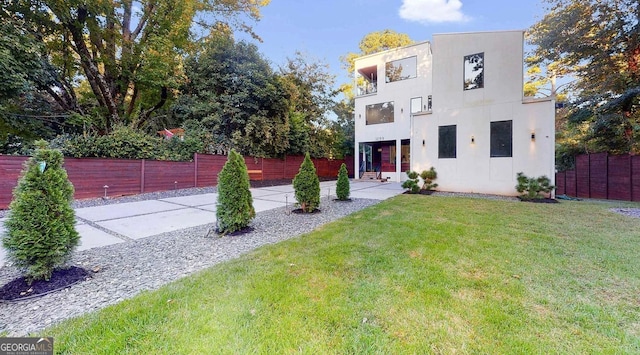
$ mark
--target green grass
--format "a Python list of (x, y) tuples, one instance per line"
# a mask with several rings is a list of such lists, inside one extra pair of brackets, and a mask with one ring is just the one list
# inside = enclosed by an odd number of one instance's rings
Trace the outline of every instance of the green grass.
[(456, 198), (402, 195), (323, 227), (313, 233), (279, 244), (262, 248), (239, 258), (92, 314), (65, 322), (41, 334), (55, 337), (57, 351), (67, 353), (164, 353), (171, 354), (214, 353), (226, 354), (249, 353), (269, 354), (280, 353), (330, 354), (359, 353), (523, 353), (640, 353), (640, 220), (608, 212), (612, 204), (592, 202), (565, 202), (553, 205)]

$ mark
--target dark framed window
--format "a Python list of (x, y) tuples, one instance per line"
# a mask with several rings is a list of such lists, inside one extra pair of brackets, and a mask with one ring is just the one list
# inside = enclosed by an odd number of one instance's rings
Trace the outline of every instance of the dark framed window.
[(469, 90), (483, 88), (484, 86), (484, 53), (478, 53), (470, 55), (464, 57), (464, 90)]
[(490, 157), (512, 157), (512, 120), (507, 121), (501, 121), (491, 122), (490, 131)]
[(394, 101), (376, 104), (366, 105), (366, 125), (379, 124), (386, 123), (390, 123), (394, 122)]
[(456, 125), (451, 125), (447, 126), (439, 126), (438, 155), (439, 158), (456, 158), (457, 153), (456, 138)]
[(397, 81), (413, 78), (415, 78), (417, 74), (417, 57), (414, 56), (385, 63), (385, 80), (387, 83)]

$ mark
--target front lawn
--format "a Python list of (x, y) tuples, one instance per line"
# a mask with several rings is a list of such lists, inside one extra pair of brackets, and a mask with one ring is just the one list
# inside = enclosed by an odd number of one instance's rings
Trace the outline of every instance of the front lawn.
[(263, 248), (242, 257), (90, 315), (68, 321), (41, 334), (55, 337), (55, 351), (73, 353), (155, 353), (178, 354), (299, 353), (314, 354), (375, 353), (393, 354), (406, 353), (640, 353), (640, 220), (610, 212), (611, 203), (565, 202), (558, 204), (537, 204), (447, 197), (402, 195), (330, 224), (302, 237)]

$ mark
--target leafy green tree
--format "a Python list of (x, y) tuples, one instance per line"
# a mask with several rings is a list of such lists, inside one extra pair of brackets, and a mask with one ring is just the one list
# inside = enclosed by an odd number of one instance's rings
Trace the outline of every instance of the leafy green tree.
[(29, 24), (28, 29), (32, 34), (41, 34), (52, 62), (58, 69), (59, 78), (66, 83), (65, 88), (73, 101), (78, 99), (72, 94), (78, 88), (71, 85), (77, 80), (86, 80), (91, 93), (101, 109), (104, 121), (101, 126), (108, 132), (117, 123), (131, 123), (137, 127), (145, 126), (153, 113), (162, 107), (169, 101), (183, 79), (182, 59), (184, 54), (190, 51), (197, 39), (222, 30), (230, 32), (233, 27), (246, 31), (257, 37), (248, 23), (260, 19), (260, 8), (268, 4), (270, 0), (136, 0), (109, 1), (59, 0), (46, 1), (24, 0), (11, 0), (4, 4), (0, 16), (0, 20), (22, 19)]
[(229, 153), (228, 159), (223, 168), (218, 175), (218, 184), (217, 188), (218, 196), (216, 212), (218, 233), (223, 234), (232, 233), (246, 228), (255, 216), (255, 211), (251, 194), (250, 189), (249, 177), (246, 165), (242, 156), (233, 149)]
[[(639, 36), (640, 3), (626, 0), (587, 1), (571, 0), (546, 0), (548, 13), (529, 30), (529, 40), (536, 48), (533, 54), (534, 64), (547, 65), (547, 72), (571, 75), (577, 79), (571, 84), (573, 100), (566, 113), (570, 131), (579, 132), (584, 123), (589, 127), (586, 134), (578, 137), (581, 141), (578, 146), (591, 147), (597, 151), (608, 151), (614, 153), (640, 153), (640, 112), (638, 108), (640, 93), (640, 44)], [(559, 151), (570, 151), (561, 146)]]
[(285, 90), (290, 126), (288, 154), (296, 155), (308, 152), (314, 157), (328, 157), (333, 155), (334, 138), (332, 121), (327, 118), (334, 104), (334, 99), (338, 92), (333, 88), (335, 76), (329, 73), (328, 65), (308, 57), (297, 51), (294, 58), (288, 58), (285, 66), (280, 68), (278, 74)]
[(309, 153), (307, 153), (304, 160), (301, 165), (298, 172), (293, 180), (293, 185), (295, 192), (295, 197), (303, 212), (309, 213), (313, 212), (319, 207), (320, 201), (320, 188), (319, 179), (317, 175), (315, 167), (312, 162)]
[(75, 218), (74, 211), (71, 206), (74, 190), (63, 167), (63, 155), (59, 151), (48, 149), (40, 149), (25, 163), (25, 168), (17, 186), (14, 191), (14, 198), (10, 205), (11, 212), (6, 222), (7, 232), (2, 241), (10, 260), (19, 268), (25, 270), (27, 276), (30, 281), (40, 279), (49, 280), (55, 268), (63, 265), (68, 261), (79, 242), (79, 235), (75, 229)]
[(283, 155), (288, 147), (289, 124), (287, 120), (286, 100), (280, 79), (273, 72), (268, 63), (259, 53), (256, 46), (245, 42), (236, 42), (230, 37), (219, 36), (210, 38), (198, 54), (190, 57), (186, 63), (188, 82), (182, 87), (183, 95), (174, 107), (174, 111), (184, 119), (191, 119), (199, 122), (210, 130), (216, 149), (225, 152), (232, 148), (243, 154), (261, 157), (270, 157)]
[(350, 186), (347, 169), (345, 163), (342, 163), (339, 170), (338, 177), (336, 185), (336, 193), (338, 200), (348, 200), (350, 193)]
[(354, 152), (355, 132), (354, 107), (355, 107), (354, 98), (341, 100), (334, 105), (333, 111), (336, 116), (336, 120), (332, 122), (333, 128), (331, 130), (335, 138), (332, 152), (334, 158), (343, 158), (346, 156), (353, 156)]

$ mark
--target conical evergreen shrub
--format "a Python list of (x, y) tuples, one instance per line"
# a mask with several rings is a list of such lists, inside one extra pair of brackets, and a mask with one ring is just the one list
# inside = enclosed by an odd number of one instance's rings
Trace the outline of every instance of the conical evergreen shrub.
[(350, 185), (349, 181), (347, 168), (345, 163), (342, 163), (339, 170), (338, 177), (336, 185), (336, 194), (338, 199), (343, 201), (349, 199), (350, 191)]
[(218, 175), (218, 181), (217, 190), (218, 194), (216, 215), (218, 228), (218, 233), (223, 234), (232, 233), (248, 227), (251, 221), (255, 216), (255, 211), (251, 194), (250, 189), (249, 177), (246, 165), (242, 156), (234, 150), (231, 150), (226, 163)]
[(293, 185), (295, 193), (295, 197), (303, 212), (307, 212), (310, 213), (314, 211), (319, 207), (320, 201), (320, 186), (318, 176), (317, 176), (315, 167), (311, 161), (309, 153), (306, 153), (304, 160), (301, 165), (293, 181)]
[(28, 282), (41, 279), (49, 280), (55, 268), (62, 266), (68, 261), (79, 242), (80, 237), (75, 228), (75, 213), (71, 206), (74, 190), (63, 167), (64, 158), (60, 151), (48, 149), (37, 149), (33, 157), (26, 162), (20, 179), (13, 193), (13, 199), (9, 207), (10, 211), (6, 225), (7, 231), (1, 242), (7, 251), (8, 259), (17, 267), (24, 270)]

